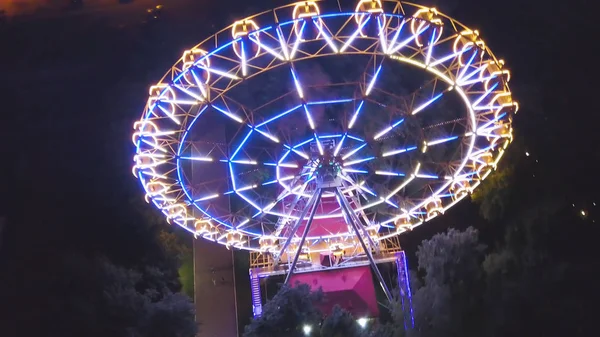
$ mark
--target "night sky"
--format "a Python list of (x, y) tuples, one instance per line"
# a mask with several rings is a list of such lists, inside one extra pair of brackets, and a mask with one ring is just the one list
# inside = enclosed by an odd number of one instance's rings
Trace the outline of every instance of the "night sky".
[[(77, 12), (62, 10), (16, 18), (0, 27), (0, 134), (1, 140), (0, 217), (4, 218), (4, 228), (0, 227), (0, 278), (6, 285), (1, 296), (19, 294), (19, 310), (35, 305), (51, 290), (42, 288), (48, 277), (59, 277), (45, 267), (54, 256), (66, 251), (76, 251), (91, 255), (100, 253), (125, 264), (136, 259), (143, 244), (136, 238), (145, 234), (130, 223), (142, 220), (132, 207), (132, 200), (142, 200), (142, 190), (131, 174), (133, 147), (130, 141), (133, 121), (138, 118), (144, 106), (149, 85), (157, 81), (185, 50), (235, 19), (286, 1), (208, 1), (176, 0), (166, 3), (163, 17), (156, 22), (146, 22), (145, 10), (152, 1), (134, 1), (130, 4), (104, 6)], [(518, 187), (525, 190), (540, 189), (540, 193), (555, 193), (565, 202), (592, 211), (592, 202), (600, 203), (597, 193), (600, 161), (597, 100), (598, 93), (596, 55), (597, 19), (587, 0), (552, 2), (539, 0), (525, 1), (511, 0), (499, 1), (446, 0), (420, 2), (434, 6), (472, 28), (479, 29), (483, 38), (498, 57), (504, 59), (512, 74), (511, 88), (521, 107), (515, 121), (516, 141), (524, 147), (510, 156), (528, 163), (529, 183)], [(475, 206), (464, 201), (446, 215), (402, 238), (401, 242), (408, 251), (413, 250), (420, 241), (448, 227), (464, 227), (482, 223)], [(599, 216), (590, 225), (589, 232), (570, 233), (563, 243), (565, 251), (598, 234)], [(483, 235), (498, 235), (498, 231), (491, 229)]]

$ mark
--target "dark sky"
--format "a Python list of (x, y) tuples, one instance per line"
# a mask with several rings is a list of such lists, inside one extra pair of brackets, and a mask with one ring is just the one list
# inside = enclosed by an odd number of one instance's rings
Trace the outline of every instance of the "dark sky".
[[(144, 106), (148, 86), (159, 79), (184, 50), (240, 16), (273, 6), (272, 1), (209, 1), (175, 0), (172, 7), (166, 4), (163, 18), (153, 25), (143, 24), (145, 7), (134, 4), (111, 7), (101, 11), (89, 10), (84, 14), (54, 14), (43, 17), (29, 16), (0, 27), (0, 136), (1, 142), (0, 215), (9, 219), (0, 251), (2, 260), (15, 270), (42, 265), (48, 254), (64, 249), (98, 252), (121, 258), (135, 249), (136, 243), (132, 238), (141, 234), (125, 224), (137, 219), (130, 207), (130, 199), (143, 196), (130, 172), (133, 149), (130, 140), (132, 124)], [(512, 73), (511, 87), (522, 108), (516, 120), (517, 134), (555, 180), (546, 181), (567, 198), (589, 200), (598, 186), (598, 110), (594, 102), (598, 95), (596, 56), (596, 19), (588, 1), (577, 0), (557, 2), (512, 0), (502, 1), (446, 0), (423, 2), (433, 5), (467, 25), (481, 31), (483, 37), (499, 58), (504, 58)], [(462, 222), (475, 221), (474, 208), (465, 203), (457, 211), (434, 224), (436, 230)], [(406, 244), (413, 245), (428, 235), (424, 231), (419, 236)]]

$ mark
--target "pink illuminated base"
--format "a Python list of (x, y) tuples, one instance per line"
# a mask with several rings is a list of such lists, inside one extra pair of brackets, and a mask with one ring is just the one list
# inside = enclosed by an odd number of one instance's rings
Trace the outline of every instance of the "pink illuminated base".
[(324, 303), (318, 305), (319, 309), (326, 315), (330, 313), (334, 305), (337, 304), (350, 312), (356, 317), (377, 317), (379, 313), (371, 270), (369, 266), (358, 267), (332, 270), (327, 271), (296, 274), (292, 275), (290, 284), (303, 283), (310, 285), (312, 289), (316, 289), (321, 288), (325, 295)]

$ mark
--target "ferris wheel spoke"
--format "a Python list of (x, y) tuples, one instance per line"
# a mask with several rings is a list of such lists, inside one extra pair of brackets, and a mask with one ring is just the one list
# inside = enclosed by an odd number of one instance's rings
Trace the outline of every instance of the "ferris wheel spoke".
[(377, 140), (381, 138), (398, 126), (404, 122), (404, 118), (402, 118), (400, 119), (384, 129), (377, 133), (373, 138), (375, 140)]
[(297, 74), (292, 65), (292, 67), (290, 69), (291, 74), (293, 79), (294, 85), (296, 89), (298, 96), (300, 99), (304, 99), (304, 94), (302, 86)]
[(383, 64), (380, 64), (372, 77), (367, 87), (365, 92), (365, 96), (369, 96), (375, 84), (382, 69)]
[(348, 125), (348, 129), (351, 129), (354, 125), (360, 113), (365, 101), (363, 100), (361, 100), (354, 113)]
[(351, 157), (359, 151), (368, 145), (366, 142), (361, 145), (355, 148), (349, 152), (342, 156), (342, 160), (346, 160)]
[(229, 72), (222, 70), (217, 69), (213, 67), (206, 67), (199, 64), (198, 64), (194, 66), (200, 69), (219, 76), (234, 80), (241, 80), (241, 78)]
[(258, 46), (266, 51), (273, 56), (282, 61), (286, 61), (286, 58), (272, 48), (261, 42), (256, 36), (251, 34), (250, 36), (249, 34), (249, 39)]
[(369, 156), (371, 157), (362, 158), (350, 161), (344, 162), (343, 165), (344, 167), (349, 166), (350, 166), (373, 160), (377, 158), (373, 156)]
[(369, 172), (370, 171), (357, 169), (347, 168), (343, 168), (342, 171), (347, 173), (364, 174), (368, 174)]
[(311, 130), (315, 130), (315, 126), (314, 121), (312, 117), (312, 115), (307, 105), (308, 104), (303, 104), (304, 112), (305, 110), (305, 115), (311, 129)]
[(410, 146), (412, 147), (407, 147), (393, 150), (382, 153), (382, 157), (387, 157), (395, 155), (413, 151), (417, 149), (417, 146)]
[(359, 35), (362, 31), (362, 30), (369, 21), (371, 17), (372, 16), (367, 16), (367, 18), (363, 20), (349, 38), (343, 45), (340, 49), (340, 52), (344, 52), (354, 41)]
[(440, 179), (440, 177), (436, 175), (425, 173), (421, 171), (422, 166), (423, 165), (419, 162), (416, 167), (412, 176), (416, 178), (427, 179)]
[(432, 58), (432, 52), (435, 46), (436, 32), (437, 28), (433, 28), (433, 29), (429, 43), (428, 48), (427, 46), (426, 56), (425, 65), (430, 66), (431, 56)]
[[(438, 59), (433, 62), (429, 63), (428, 67), (434, 67), (438, 65), (442, 64), (450, 60), (455, 60), (457, 57), (461, 57), (465, 52), (469, 51), (475, 47), (471, 45), (452, 53)], [(474, 52), (477, 53), (477, 51)]]
[(324, 27), (327, 28), (323, 22), (322, 20), (315, 19), (311, 20), (318, 30), (320, 35), (324, 38), (326, 42), (333, 51), (334, 53), (338, 53), (339, 51), (332, 39), (332, 36), (328, 33)]
[(432, 98), (411, 111), (411, 115), (415, 115), (423, 110), (439, 99), (447, 92), (453, 89), (450, 86), (449, 88), (442, 92), (436, 95)]
[(282, 112), (271, 118), (255, 126), (257, 128), (263, 127), (264, 126), (281, 118), (299, 109), (303, 105), (297, 105), (292, 108)]
[(404, 26), (407, 22), (407, 20), (402, 19), (400, 23), (395, 29), (394, 35), (387, 45), (387, 47), (385, 51), (386, 54), (391, 54), (391, 49), (393, 48), (397, 41), (401, 32), (402, 32)]
[(276, 137), (269, 133), (258, 128), (254, 128), (254, 130), (258, 132), (259, 134), (272, 141), (275, 143), (280, 143), (280, 140)]
[(378, 35), (379, 37), (379, 41), (381, 48), (384, 52), (384, 54), (387, 50), (387, 30), (385, 16), (382, 19), (382, 16), (377, 16), (377, 23), (379, 31)]
[(455, 140), (459, 139), (459, 136), (453, 136), (451, 137), (450, 137), (439, 139), (432, 141), (426, 141), (425, 143), (427, 147), (445, 143)]
[(388, 171), (382, 170), (377, 170), (374, 172), (376, 175), (387, 176), (391, 176), (402, 177), (406, 176), (406, 174), (401, 172)]
[[(303, 40), (303, 36), (305, 28), (307, 23), (303, 19), (302, 24), (297, 32), (295, 30), (291, 31), (296, 34), (295, 35), (296, 37), (291, 49), (289, 57), (290, 57), (290, 60), (293, 60), (295, 55), (298, 50), (299, 46)], [(294, 28), (296, 24), (297, 23), (294, 23)]]
[(210, 157), (198, 156), (180, 156), (179, 159), (195, 161), (207, 162), (211, 162), (214, 160)]
[[(387, 52), (388, 56), (389, 55), (397, 53), (401, 49), (406, 46), (410, 43), (414, 41), (415, 39), (429, 28), (429, 27), (428, 23), (419, 29), (419, 30), (409, 37), (396, 44), (392, 44), (391, 42)], [(398, 34), (402, 28), (402, 24), (399, 29), (397, 30)], [(392, 42), (396, 42), (393, 39)]]
[(406, 179), (398, 186), (391, 192), (385, 196), (385, 200), (389, 200), (391, 198), (403, 189), (411, 182), (415, 179), (415, 175), (411, 175)]
[(220, 112), (224, 115), (235, 121), (239, 123), (243, 123), (243, 119), (240, 117), (223, 108), (217, 106), (213, 104), (210, 106), (216, 110)]

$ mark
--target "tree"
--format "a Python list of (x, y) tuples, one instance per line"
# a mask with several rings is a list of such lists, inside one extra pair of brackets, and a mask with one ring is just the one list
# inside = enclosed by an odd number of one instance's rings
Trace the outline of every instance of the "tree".
[(332, 310), (331, 314), (326, 317), (321, 326), (321, 330), (320, 331), (321, 337), (358, 337), (362, 334), (362, 330), (351, 313), (337, 305), (335, 305)]
[(282, 336), (291, 337), (304, 335), (303, 326), (311, 326), (314, 330), (321, 322), (322, 318), (322, 314), (314, 305), (322, 300), (323, 295), (321, 291), (311, 291), (310, 285), (302, 284), (298, 284), (294, 287), (284, 285), (274, 297), (266, 303), (261, 316), (252, 320), (252, 322), (245, 328), (244, 337), (278, 337)]
[(511, 167), (504, 167), (493, 173), (475, 190), (471, 197), (473, 201), (479, 205), (479, 212), (482, 217), (488, 221), (492, 222), (498, 220), (505, 215), (505, 212), (509, 209), (511, 198), (510, 198), (512, 190), (511, 186), (514, 179), (514, 167), (510, 166)]
[(419, 271), (424, 272), (423, 285), (413, 291), (413, 300), (415, 324), (415, 331), (421, 336), (463, 336), (474, 329), (473, 319), (479, 316), (481, 284), (482, 275), (481, 266), (485, 246), (479, 242), (478, 231), (470, 227), (464, 231), (449, 229), (446, 233), (436, 234), (431, 240), (424, 240), (417, 250), (418, 266)]

